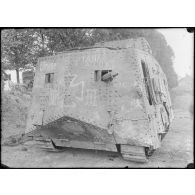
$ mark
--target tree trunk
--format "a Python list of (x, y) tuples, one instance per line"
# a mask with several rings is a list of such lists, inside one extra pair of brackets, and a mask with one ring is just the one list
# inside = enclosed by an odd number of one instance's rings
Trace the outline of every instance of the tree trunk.
[(18, 85), (20, 82), (19, 73), (19, 69), (16, 69), (17, 82)]
[(2, 73), (1, 74), (1, 92), (5, 91), (4, 90), (4, 85), (5, 85)]
[(44, 34), (42, 30), (40, 28), (40, 32), (42, 43), (42, 50), (41, 53), (42, 51), (42, 56), (45, 56), (45, 43)]

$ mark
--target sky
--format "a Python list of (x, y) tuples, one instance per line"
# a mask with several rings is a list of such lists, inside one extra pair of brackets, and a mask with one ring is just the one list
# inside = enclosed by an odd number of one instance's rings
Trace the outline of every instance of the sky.
[(193, 44), (194, 42), (193, 38), (194, 39), (193, 33), (191, 33), (187, 32), (186, 28), (172, 28), (170, 29), (158, 29), (158, 31), (162, 33), (165, 37), (167, 41), (168, 45), (170, 45), (175, 53), (174, 66), (175, 71), (179, 77), (179, 78), (187, 76), (185, 75), (187, 74), (193, 76), (193, 59), (194, 55), (193, 54), (194, 48)]

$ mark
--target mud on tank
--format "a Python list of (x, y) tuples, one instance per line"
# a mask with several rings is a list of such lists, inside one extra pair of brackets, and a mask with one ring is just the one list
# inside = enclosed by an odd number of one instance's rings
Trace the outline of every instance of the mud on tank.
[(101, 43), (89, 48), (75, 49), (63, 52), (54, 56), (44, 57), (40, 58), (37, 64), (33, 87), (31, 107), (29, 110), (26, 130), (26, 134), (35, 132), (41, 136), (37, 140), (44, 143), (44, 148), (58, 150), (64, 147), (83, 148), (88, 149), (112, 151), (121, 153), (124, 159), (139, 162), (146, 162), (155, 149), (160, 147), (162, 139), (169, 129), (173, 116), (168, 88), (167, 79), (160, 66), (153, 56), (149, 45), (143, 37), (136, 39), (131, 39)]

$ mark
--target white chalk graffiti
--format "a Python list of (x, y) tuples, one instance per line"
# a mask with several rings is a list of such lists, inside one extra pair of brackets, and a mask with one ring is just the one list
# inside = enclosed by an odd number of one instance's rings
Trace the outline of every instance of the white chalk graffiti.
[(97, 106), (96, 95), (97, 97), (97, 90), (93, 89), (87, 89), (86, 92), (86, 104), (90, 106)]
[(74, 74), (73, 73), (73, 78), (71, 82), (70, 81), (70, 85), (69, 87), (71, 88), (71, 92), (77, 100), (82, 101), (83, 101), (83, 94), (84, 86), (85, 82), (83, 81), (77, 82), (76, 84), (75, 80), (77, 79), (78, 75)]
[(57, 103), (58, 98), (57, 94), (57, 90), (53, 90), (51, 91), (50, 92), (50, 96), (49, 101), (50, 99), (50, 105), (56, 105)]
[(66, 90), (67, 90), (65, 95), (64, 102), (64, 106), (67, 107), (76, 107), (76, 102), (75, 100), (79, 101), (83, 101), (83, 97), (84, 85), (85, 84), (84, 81), (75, 82), (78, 77), (78, 75), (74, 74), (72, 75), (68, 75), (69, 79), (70, 79), (69, 82), (66, 82)]
[(99, 67), (103, 67), (104, 69), (108, 69), (108, 66), (110, 69), (110, 64), (107, 62), (106, 61), (102, 56), (92, 55), (88, 55), (86, 56), (82, 56), (78, 61), (79, 64), (82, 64), (88, 67), (93, 67), (91, 66)]

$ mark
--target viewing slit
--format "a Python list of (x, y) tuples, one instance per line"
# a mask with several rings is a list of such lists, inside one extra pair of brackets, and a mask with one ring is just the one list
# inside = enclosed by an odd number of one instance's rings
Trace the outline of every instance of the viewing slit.
[(112, 71), (113, 70), (95, 70), (94, 75), (94, 81), (103, 81), (103, 79), (102, 79), (104, 75)]

